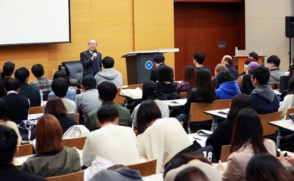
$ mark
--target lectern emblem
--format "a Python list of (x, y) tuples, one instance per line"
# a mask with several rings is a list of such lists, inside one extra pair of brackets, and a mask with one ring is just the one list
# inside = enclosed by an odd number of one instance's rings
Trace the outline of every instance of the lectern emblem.
[(147, 61), (145, 64), (145, 68), (148, 70), (152, 69), (153, 65), (152, 61)]

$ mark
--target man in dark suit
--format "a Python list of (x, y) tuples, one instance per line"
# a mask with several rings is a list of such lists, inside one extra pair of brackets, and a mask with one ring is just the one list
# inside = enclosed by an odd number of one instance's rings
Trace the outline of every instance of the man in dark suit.
[(5, 77), (0, 83), (0, 97), (4, 97), (6, 94), (5, 90), (4, 89), (4, 85), (6, 80), (11, 77), (12, 74), (14, 73), (15, 65), (13, 62), (7, 61), (9, 62), (5, 62), (3, 66), (3, 73)]
[(27, 83), (29, 78), (30, 73), (29, 73), (28, 69), (24, 67), (21, 67), (16, 70), (14, 75), (16, 79), (20, 82), (20, 88), (19, 95), (22, 95), (26, 97), (30, 100), (30, 107), (34, 107), (39, 106), (41, 105), (40, 92), (40, 91)]
[[(162, 53), (158, 53), (154, 55), (153, 59), (153, 63), (155, 67), (156, 68), (154, 68), (151, 70), (150, 79), (151, 80), (155, 82), (157, 81), (158, 77), (158, 72), (159, 68), (164, 66), (168, 67), (172, 70), (172, 74), (173, 76), (171, 76), (174, 77), (174, 76), (173, 69), (170, 67), (164, 64), (165, 57), (164, 57)], [(169, 81), (172, 82), (173, 82), (173, 78), (172, 79), (172, 80)]]
[(227, 68), (228, 70), (234, 78), (236, 80), (237, 80), (239, 76), (237, 71), (236, 69), (232, 67), (232, 57), (228, 55), (226, 55), (222, 58), (221, 63), (224, 64)]
[(102, 56), (100, 52), (97, 52), (96, 48), (97, 46), (97, 42), (93, 39), (92, 39), (88, 41), (88, 50), (85, 51), (80, 53), (80, 60), (83, 66), (83, 76), (88, 75), (95, 77), (96, 73), (102, 70), (102, 66), (101, 64), (102, 60)]
[(13, 121), (17, 124), (18, 124), (23, 120), (27, 120), (28, 116), (29, 109), (30, 105), (29, 99), (23, 96), (18, 94), (18, 93), (20, 89), (20, 84), (18, 80), (13, 78), (8, 78), (5, 82), (5, 90), (7, 93), (7, 95), (3, 97), (3, 99), (6, 103), (7, 107), (7, 118)]
[(10, 181), (15, 181), (19, 180), (28, 181), (45, 181), (47, 180), (43, 177), (42, 177), (28, 173), (16, 168), (13, 163), (13, 158), (18, 155), (17, 142), (18, 137), (16, 133), (13, 129), (8, 127), (4, 125), (0, 125), (0, 138), (1, 136), (0, 143), (0, 176), (1, 180)]

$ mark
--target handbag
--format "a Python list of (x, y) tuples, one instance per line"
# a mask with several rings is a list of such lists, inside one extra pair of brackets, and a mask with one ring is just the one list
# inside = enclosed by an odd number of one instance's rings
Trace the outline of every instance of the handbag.
[(35, 135), (36, 121), (30, 120), (25, 120), (21, 121), (18, 125), (18, 129), (23, 141), (30, 141), (35, 139)]

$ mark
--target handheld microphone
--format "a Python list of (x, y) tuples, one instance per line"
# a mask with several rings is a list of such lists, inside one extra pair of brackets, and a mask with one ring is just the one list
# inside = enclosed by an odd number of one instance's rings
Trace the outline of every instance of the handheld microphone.
[(96, 53), (97, 53), (97, 49), (96, 48), (92, 51)]

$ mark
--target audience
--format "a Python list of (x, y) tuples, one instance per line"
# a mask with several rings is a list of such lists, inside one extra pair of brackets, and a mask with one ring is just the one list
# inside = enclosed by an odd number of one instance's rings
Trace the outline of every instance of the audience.
[(226, 55), (222, 58), (221, 63), (224, 64), (227, 68), (227, 69), (231, 74), (233, 76), (234, 80), (237, 80), (238, 78), (238, 73), (236, 69), (232, 67), (232, 57), (228, 55)]
[(117, 88), (122, 88), (122, 84), (123, 78), (121, 73), (117, 71), (114, 67), (114, 59), (111, 57), (107, 56), (103, 58), (102, 63), (104, 70), (97, 72), (98, 73), (94, 77), (98, 85), (102, 82), (107, 81), (111, 82), (115, 84)]
[(34, 107), (42, 105), (41, 104), (40, 94), (39, 90), (31, 86), (27, 83), (29, 78), (30, 73), (29, 72), (27, 68), (23, 67), (21, 67), (16, 70), (14, 75), (16, 79), (20, 82), (20, 88), (19, 95), (21, 95), (27, 97), (30, 101), (30, 107)]
[(263, 138), (263, 129), (258, 115), (255, 111), (251, 109), (245, 108), (240, 111), (237, 115), (234, 125), (232, 138), (230, 151), (231, 153), (228, 158), (228, 162), (225, 170), (220, 162), (218, 166), (219, 170), (224, 172), (222, 177), (223, 181), (242, 180), (246, 180), (245, 172), (247, 165), (249, 161), (253, 156), (257, 154), (268, 153), (275, 156), (276, 154), (276, 150), (275, 143), (271, 140)]
[(255, 88), (250, 95), (251, 99), (252, 99), (255, 111), (259, 114), (263, 114), (277, 112), (279, 108), (280, 104), (279, 99), (277, 96), (268, 84), (268, 82), (270, 75), (269, 69), (264, 67), (258, 67), (254, 69), (253, 68), (251, 80)]
[(196, 67), (196, 72), (200, 71), (201, 70), (205, 70), (209, 72), (210, 73), (211, 73), (209, 68), (202, 65), (204, 63), (205, 59), (205, 54), (201, 52), (196, 52), (193, 57), (193, 63)]
[(260, 66), (257, 62), (253, 61), (249, 63), (248, 68), (248, 74), (247, 74), (243, 76), (242, 85), (242, 93), (243, 93), (250, 95), (254, 88), (251, 78), (252, 76), (252, 72), (255, 68)]
[(14, 130), (4, 125), (0, 125), (0, 138), (1, 136), (0, 143), (0, 176), (1, 180), (10, 181), (24, 180), (25, 181), (46, 181), (46, 179), (36, 175), (30, 174), (20, 170), (14, 166), (14, 156), (18, 156), (18, 151), (17, 147), (18, 137)]
[(221, 64), (217, 64), (215, 68), (215, 73), (214, 71), (215, 76), (212, 77), (212, 82), (215, 87), (216, 85), (216, 80), (218, 73), (222, 70), (227, 70), (227, 67), (223, 64), (219, 63)]
[(288, 92), (286, 96), (285, 96), (282, 104), (279, 108), (278, 111), (282, 111), (282, 116), (285, 120), (286, 116), (286, 113), (289, 108), (293, 108), (294, 100), (294, 77), (291, 77), (289, 81), (288, 82)]
[(255, 52), (253, 51), (248, 54), (248, 58), (252, 58), (257, 62), (259, 58), (259, 55)]
[(23, 96), (18, 94), (20, 88), (20, 84), (18, 80), (13, 78), (10, 78), (5, 81), (5, 90), (7, 93), (7, 95), (3, 97), (3, 99), (6, 103), (7, 107), (7, 118), (12, 121), (18, 124), (23, 120), (27, 120), (30, 106), (30, 102), (29, 99)]
[(285, 73), (284, 71), (279, 68), (280, 62), (280, 61), (279, 57), (275, 55), (270, 55), (272, 56), (268, 57), (267, 61), (269, 70), (270, 70), (270, 77), (268, 83), (268, 84), (272, 85), (273, 84), (280, 84), (280, 77), (284, 75)]
[(36, 136), (36, 145), (35, 149), (36, 153), (34, 156), (30, 157), (25, 161), (20, 169), (29, 173), (46, 177), (62, 175), (72, 173), (80, 170), (81, 164), (79, 154), (75, 148), (71, 148), (63, 146), (62, 137), (62, 129), (57, 119), (53, 116), (49, 114), (43, 114), (38, 121), (35, 132)]
[(10, 79), (13, 73), (14, 73), (15, 65), (13, 62), (7, 61), (9, 62), (5, 62), (3, 66), (3, 71), (4, 79), (0, 81), (0, 97), (4, 97), (6, 94), (5, 90), (4, 89), (5, 82), (9, 77)]
[(239, 88), (237, 83), (234, 79), (231, 74), (228, 70), (223, 70), (219, 72), (217, 77), (216, 80), (216, 91), (215, 89), (216, 95), (216, 99), (231, 99), (236, 95), (240, 93), (241, 93), (240, 88)]
[(244, 63), (244, 70), (239, 76), (237, 80), (238, 85), (240, 88), (241, 91), (242, 89), (242, 83), (244, 75), (249, 74), (249, 67), (248, 69), (250, 62), (255, 61), (253, 58), (247, 58)]
[(83, 149), (82, 160), (84, 165), (88, 167), (94, 161), (95, 155), (101, 157), (115, 164), (126, 164), (124, 165), (139, 163), (139, 152), (138, 152), (136, 135), (132, 129), (124, 126), (119, 126), (118, 123), (119, 115), (118, 111), (114, 105), (103, 105), (97, 112), (98, 123), (101, 128), (97, 130), (93, 131), (88, 135)]
[(44, 69), (42, 65), (43, 64), (37, 64), (33, 65), (31, 70), (33, 74), (37, 79), (37, 80), (30, 83), (30, 85), (34, 87), (39, 90), (42, 90), (44, 92), (48, 92), (52, 91), (51, 88), (51, 83), (52, 81), (48, 79), (44, 76)]
[(138, 147), (140, 155), (148, 160), (157, 159), (156, 173), (160, 173), (163, 172), (163, 168), (166, 163), (179, 152), (190, 145), (191, 145), (186, 133), (183, 128), (181, 124), (174, 118), (167, 118), (161, 119), (161, 113), (159, 108), (156, 103), (152, 100), (144, 100), (141, 104), (138, 110), (137, 115), (137, 123), (138, 137), (137, 135), (138, 143)]
[(170, 96), (175, 93), (177, 94), (175, 95), (179, 95), (176, 93), (176, 83), (170, 81), (172, 78), (173, 80), (173, 72), (171, 68), (166, 66), (163, 66), (158, 69), (158, 81), (156, 82), (157, 86), (157, 91), (165, 94), (170, 97), (170, 99), (178, 98), (173, 96), (171, 98)]
[(63, 134), (72, 126), (77, 125), (76, 121), (74, 120), (72, 116), (69, 116), (66, 108), (64, 105), (63, 101), (58, 97), (51, 97), (47, 102), (44, 109), (44, 113), (46, 114), (50, 114), (56, 117), (60, 124), (62, 129)]
[(190, 92), (192, 88), (194, 88), (196, 85), (196, 71), (194, 67), (192, 66), (186, 66), (184, 70), (184, 73), (183, 80), (177, 87), (177, 91), (178, 93), (183, 92)]
[(158, 74), (159, 68), (164, 67), (168, 67), (170, 68), (172, 72), (171, 71), (172, 76), (170, 80), (167, 81), (172, 82), (173, 82), (174, 72), (173, 74), (173, 69), (168, 66), (164, 64), (165, 58), (163, 54), (162, 53), (158, 53), (154, 55), (153, 59), (153, 63), (155, 67), (151, 70), (150, 79), (151, 80), (155, 82), (158, 80)]

